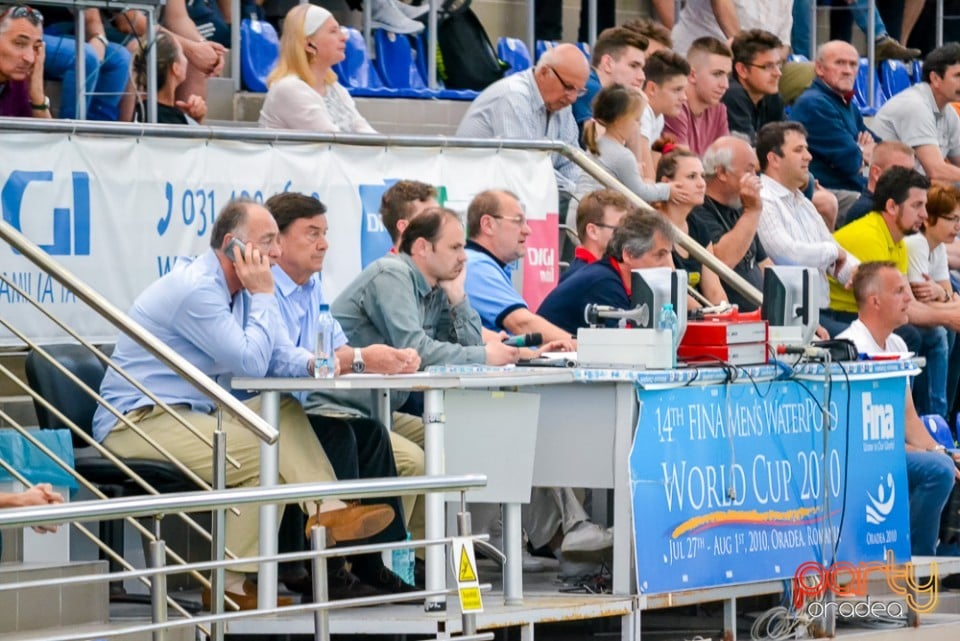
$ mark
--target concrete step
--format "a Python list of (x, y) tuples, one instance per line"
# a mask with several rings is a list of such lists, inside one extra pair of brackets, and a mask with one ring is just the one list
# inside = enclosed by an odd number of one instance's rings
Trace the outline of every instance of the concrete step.
[[(47, 586), (0, 592), (0, 635), (7, 635), (11, 638), (24, 639), (27, 632), (62, 627), (93, 624), (104, 624), (109, 622), (109, 585), (105, 582), (80, 584), (60, 584), (55, 582)], [(64, 564), (34, 563), (18, 564), (0, 564), (0, 585), (25, 581), (48, 579), (53, 580), (79, 576), (100, 575), (107, 573), (107, 563), (102, 561), (83, 561)]]
[(207, 82), (207, 117), (212, 119), (221, 120), (228, 120), (232, 118), (234, 109), (233, 104), (234, 99), (233, 80), (229, 78), (210, 78)]

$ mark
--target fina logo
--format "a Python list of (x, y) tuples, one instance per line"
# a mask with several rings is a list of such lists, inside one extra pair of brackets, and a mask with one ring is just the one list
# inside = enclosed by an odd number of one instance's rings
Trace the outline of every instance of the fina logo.
[(863, 441), (889, 440), (894, 438), (894, 417), (893, 406), (888, 404), (873, 404), (870, 392), (864, 392), (862, 396)]
[(888, 473), (886, 477), (886, 485), (888, 489), (886, 491), (883, 483), (878, 484), (877, 495), (876, 499), (872, 494), (868, 493), (869, 502), (866, 506), (866, 519), (867, 523), (876, 525), (883, 523), (893, 510), (895, 499), (895, 487), (892, 474)]
[[(89, 175), (85, 172), (72, 172), (73, 211), (65, 207), (54, 207), (52, 213), (53, 240), (48, 244), (38, 244), (40, 248), (51, 255), (90, 255), (90, 198)], [(0, 192), (3, 219), (22, 234), (21, 217), (24, 197), (31, 183), (40, 183), (53, 182), (53, 171), (25, 171), (17, 170), (12, 172)], [(31, 210), (27, 214), (34, 221), (42, 212)], [(42, 190), (45, 188), (37, 185), (36, 189)]]

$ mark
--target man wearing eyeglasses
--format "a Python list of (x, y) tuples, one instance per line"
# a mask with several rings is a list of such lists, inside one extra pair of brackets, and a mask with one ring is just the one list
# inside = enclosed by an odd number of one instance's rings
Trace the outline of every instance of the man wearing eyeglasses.
[(42, 36), (43, 17), (39, 12), (26, 5), (17, 5), (0, 10), (0, 116), (50, 118), (49, 101), (45, 94), (43, 80), (44, 50)]
[(614, 190), (604, 189), (588, 193), (581, 199), (576, 212), (576, 223), (578, 236), (581, 244), (575, 250), (574, 258), (559, 279), (561, 283), (581, 268), (596, 261), (603, 256), (609, 242), (624, 216), (634, 208), (623, 194)]
[(734, 38), (731, 47), (734, 61), (733, 72), (729, 86), (721, 101), (726, 105), (730, 132), (744, 133), (754, 145), (759, 130), (765, 123), (784, 120), (784, 103), (779, 93), (779, 83), (783, 70), (782, 50), (783, 44), (777, 36), (766, 31), (755, 29), (742, 32)]
[[(473, 102), (460, 123), (456, 136), (485, 139), (496, 138), (555, 141), (578, 147), (578, 129), (571, 107), (578, 97), (585, 93), (590, 67), (584, 54), (572, 44), (561, 44), (543, 54), (535, 67), (500, 80), (485, 89)], [(581, 170), (572, 162), (559, 154), (554, 154), (553, 163), (561, 202), (559, 214), (563, 220), (569, 196), (573, 192)]]

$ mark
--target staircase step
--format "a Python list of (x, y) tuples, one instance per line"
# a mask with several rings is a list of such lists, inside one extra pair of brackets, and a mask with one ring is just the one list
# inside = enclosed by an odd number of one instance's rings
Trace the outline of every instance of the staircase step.
[[(0, 592), (0, 635), (12, 634), (11, 638), (27, 638), (23, 635), (29, 631), (88, 624), (100, 624), (109, 622), (109, 585), (105, 583), (63, 584), (55, 583), (47, 586)], [(0, 585), (24, 581), (48, 579), (54, 580), (78, 576), (101, 575), (107, 573), (107, 563), (103, 561), (82, 561), (65, 564), (39, 563), (12, 563), (0, 565)]]

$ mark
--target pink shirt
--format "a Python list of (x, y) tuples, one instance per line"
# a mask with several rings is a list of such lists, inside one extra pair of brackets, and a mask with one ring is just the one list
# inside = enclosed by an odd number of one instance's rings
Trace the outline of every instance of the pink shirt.
[(681, 113), (676, 117), (666, 117), (663, 133), (672, 135), (676, 140), (678, 144), (685, 145), (693, 152), (699, 156), (703, 156), (708, 147), (718, 138), (729, 134), (726, 106), (722, 103), (707, 109), (699, 116), (695, 117), (690, 110), (689, 105), (685, 102), (682, 106)]

